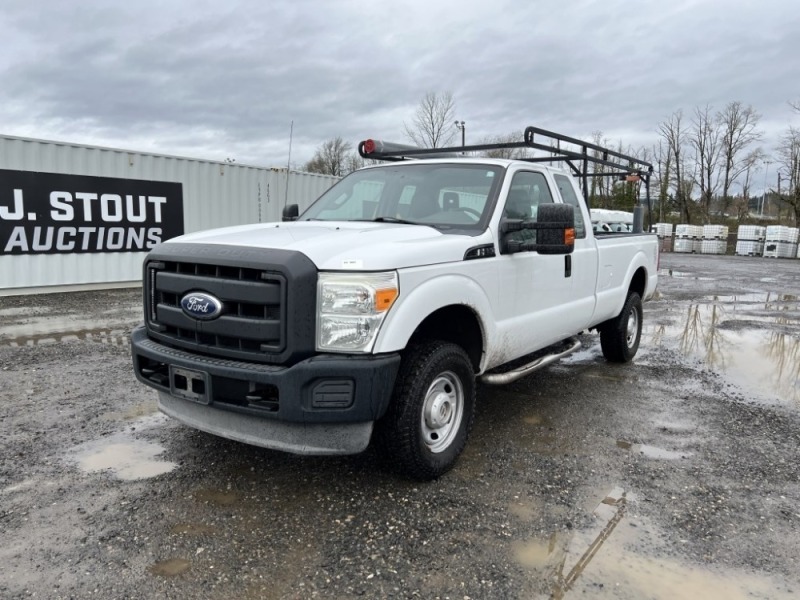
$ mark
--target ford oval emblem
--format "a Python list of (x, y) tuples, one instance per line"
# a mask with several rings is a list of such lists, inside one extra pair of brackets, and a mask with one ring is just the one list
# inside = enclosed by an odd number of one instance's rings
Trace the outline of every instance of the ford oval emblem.
[(188, 315), (197, 319), (204, 320), (209, 320), (218, 317), (222, 312), (222, 305), (221, 301), (212, 295), (204, 292), (195, 291), (184, 295), (181, 301), (181, 309)]

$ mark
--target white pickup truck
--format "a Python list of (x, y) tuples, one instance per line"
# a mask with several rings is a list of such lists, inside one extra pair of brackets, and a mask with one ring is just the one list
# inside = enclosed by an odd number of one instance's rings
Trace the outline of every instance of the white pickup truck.
[[(132, 356), (137, 379), (157, 390), (160, 410), (192, 427), (242, 442), (300, 454), (351, 454), (363, 451), (373, 439), (401, 471), (414, 478), (432, 479), (451, 469), (464, 447), (473, 421), (477, 378), (490, 385), (511, 382), (579, 348), (576, 334), (597, 328), (604, 356), (611, 361), (628, 362), (637, 352), (642, 326), (642, 301), (652, 296), (657, 284), (657, 238), (647, 233), (593, 234), (589, 210), (572, 173), (535, 161), (463, 157), (425, 158), (425, 153), (368, 141), (360, 146), (363, 156), (395, 161), (361, 169), (342, 179), (299, 216), (296, 206), (286, 207), (284, 222), (239, 226), (190, 234), (167, 241), (150, 252), (144, 263), (144, 324), (132, 331)], [(586, 148), (565, 155), (570, 166), (587, 158)], [(537, 144), (527, 132), (525, 146), (535, 148)]]

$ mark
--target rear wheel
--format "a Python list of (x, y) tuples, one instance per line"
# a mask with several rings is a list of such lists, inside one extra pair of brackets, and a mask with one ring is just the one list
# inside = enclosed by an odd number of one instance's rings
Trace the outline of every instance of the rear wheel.
[(638, 293), (630, 291), (622, 310), (618, 316), (604, 323), (600, 330), (601, 347), (604, 356), (608, 361), (622, 363), (631, 361), (636, 354), (640, 342), (643, 312), (641, 299)]
[(475, 386), (474, 372), (470, 360), (462, 348), (452, 343), (434, 341), (409, 348), (401, 365), (389, 410), (376, 426), (376, 437), (379, 445), (388, 460), (403, 473), (417, 479), (426, 480), (434, 479), (452, 468), (465, 445), (474, 418)]

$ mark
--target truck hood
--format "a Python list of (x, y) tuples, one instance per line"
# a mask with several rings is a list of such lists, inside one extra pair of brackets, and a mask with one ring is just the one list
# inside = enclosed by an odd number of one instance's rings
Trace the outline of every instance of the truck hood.
[(336, 222), (302, 221), (237, 226), (192, 233), (168, 240), (166, 244), (173, 242), (226, 245), (259, 248), (272, 248), (297, 251), (307, 256), (321, 270), (385, 270), (449, 262), (462, 261), (468, 248), (493, 241), (488, 231), (476, 237), (460, 234), (444, 234), (431, 227), (405, 224), (361, 222)]

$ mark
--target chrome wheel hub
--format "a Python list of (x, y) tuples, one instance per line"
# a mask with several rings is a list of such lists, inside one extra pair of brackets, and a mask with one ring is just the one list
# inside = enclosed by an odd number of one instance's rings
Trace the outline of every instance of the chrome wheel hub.
[(639, 319), (637, 310), (632, 310), (629, 316), (627, 321), (626, 332), (626, 343), (628, 348), (632, 348), (635, 343), (638, 330), (638, 321)]
[(464, 391), (460, 380), (454, 372), (446, 371), (437, 376), (428, 388), (423, 405), (420, 425), (423, 441), (430, 451), (436, 453), (446, 450), (454, 440), (459, 430), (464, 410)]

